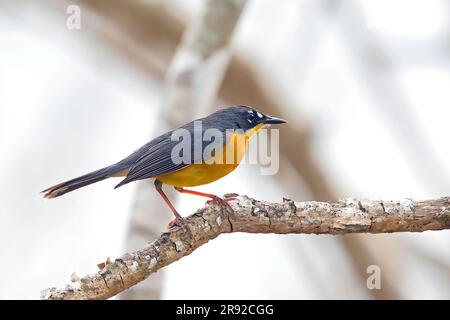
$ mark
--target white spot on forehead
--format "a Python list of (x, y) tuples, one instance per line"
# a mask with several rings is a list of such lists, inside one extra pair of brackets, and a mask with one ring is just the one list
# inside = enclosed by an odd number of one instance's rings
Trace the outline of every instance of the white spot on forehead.
[(257, 112), (258, 117), (261, 118), (264, 116), (259, 112)]

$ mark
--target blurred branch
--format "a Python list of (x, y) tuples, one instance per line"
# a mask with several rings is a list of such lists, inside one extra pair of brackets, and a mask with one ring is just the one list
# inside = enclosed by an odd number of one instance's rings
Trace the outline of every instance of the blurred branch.
[[(428, 189), (438, 194), (444, 190), (448, 190), (450, 185), (443, 162), (438, 157), (433, 149), (427, 136), (415, 115), (411, 110), (411, 102), (407, 99), (396, 75), (397, 70), (391, 57), (384, 47), (382, 42), (374, 31), (367, 27), (367, 18), (360, 1), (341, 1), (337, 7), (338, 23), (343, 39), (347, 40), (349, 51), (354, 55), (353, 64), (359, 68), (361, 79), (366, 82), (367, 87), (377, 103), (378, 110), (384, 118), (383, 123), (390, 127), (394, 137), (406, 155), (412, 171)], [(331, 0), (326, 0), (330, 3), (335, 3)]]
[(184, 33), (181, 43), (178, 47), (167, 71), (164, 109), (166, 118), (172, 119), (168, 123), (174, 127), (179, 126), (190, 120), (196, 114), (203, 114), (213, 106), (224, 75), (231, 57), (229, 44), (238, 21), (245, 4), (246, 0), (207, 0), (200, 15), (192, 20)]
[(434, 254), (425, 248), (420, 246), (414, 245), (414, 243), (408, 242), (404, 247), (408, 253), (410, 253), (420, 259), (420, 260), (430, 264), (432, 268), (438, 272), (440, 272), (447, 277), (449, 286), (450, 284), (450, 260), (448, 259), (448, 255), (440, 255)]
[[(162, 121), (158, 121), (158, 126), (166, 131), (171, 127), (177, 127), (191, 120), (194, 115), (201, 113), (203, 109), (209, 108), (217, 97), (217, 92), (229, 61), (229, 42), (245, 2), (244, 0), (207, 0), (201, 13), (192, 19), (186, 30), (167, 70), (165, 78), (165, 87), (162, 107), (160, 111)], [(157, 194), (151, 191), (153, 184), (139, 184), (132, 213), (126, 242), (127, 250), (134, 249), (154, 234), (163, 227), (163, 220), (158, 216), (165, 210), (160, 210), (163, 203)], [(121, 294), (121, 299), (140, 299), (159, 298), (162, 284), (162, 272), (150, 280)]]
[[(368, 239), (360, 234), (348, 234), (341, 237), (341, 243), (349, 258), (358, 274), (360, 281), (360, 283), (365, 284), (367, 279), (367, 266), (375, 264), (381, 264), (382, 260), (377, 260), (375, 255), (370, 250), (368, 245), (370, 242), (376, 246), (380, 243), (379, 239)], [(388, 299), (393, 300), (398, 300), (403, 298), (395, 286), (395, 281), (389, 281), (389, 272), (383, 267), (383, 271), (380, 275), (381, 283), (383, 283), (382, 289), (374, 290), (369, 290), (368, 292), (372, 297), (373, 299), (380, 300), (384, 300)]]
[(432, 230), (450, 229), (450, 197), (420, 201), (405, 199), (400, 202), (350, 199), (336, 202), (297, 202), (285, 199), (282, 203), (273, 203), (252, 199), (245, 196), (238, 196), (236, 200), (229, 202), (234, 211), (229, 211), (226, 207), (214, 205), (200, 210), (187, 218), (188, 223), (184, 226), (173, 228), (141, 250), (126, 254), (112, 262), (107, 263), (103, 269), (95, 274), (76, 279), (64, 289), (51, 288), (43, 291), (41, 297), (45, 299), (107, 299), (129, 288), (145, 279), (160, 269), (188, 255), (199, 247), (223, 233), (237, 232), (286, 234), (291, 233), (322, 234), (413, 232)]
[[(166, 225), (165, 214), (165, 204), (154, 191), (154, 184), (150, 181), (142, 181), (137, 187), (130, 214), (129, 223), (124, 246), (126, 251), (132, 251), (137, 249), (150, 238), (151, 239), (158, 236), (160, 232)], [(149, 281), (143, 282), (120, 295), (120, 299), (128, 300), (143, 299), (160, 299), (163, 284), (164, 272), (160, 272), (152, 277)]]
[[(286, 110), (301, 110), (301, 107), (290, 101), (285, 101), (281, 94), (277, 94), (273, 87), (273, 83), (267, 83), (267, 77), (260, 75), (257, 69), (243, 57), (236, 56), (231, 62), (228, 70), (225, 76), (220, 93), (221, 97), (230, 104), (247, 104), (253, 106), (265, 113), (275, 115), (284, 118), (289, 119), (290, 125), (280, 128), (280, 134), (287, 137), (296, 137), (291, 139), (280, 139), (280, 145), (281, 161), (287, 161), (301, 177), (310, 189), (315, 200), (325, 200), (336, 199), (334, 194), (324, 175), (323, 175), (313, 154), (311, 146), (310, 135), (310, 127), (297, 114), (290, 116)], [(280, 164), (280, 174), (284, 174), (285, 166)]]
[[(339, 2), (338, 4), (331, 0), (325, 0), (324, 4), (334, 9), (329, 11), (328, 19), (335, 17), (343, 39), (347, 41), (349, 52), (354, 55), (353, 63), (359, 70), (361, 78), (367, 85), (370, 94), (379, 102), (377, 111), (384, 117), (384, 122), (391, 130), (400, 147), (399, 150), (405, 152), (412, 171), (419, 179), (424, 186), (438, 194), (444, 190), (448, 190), (448, 180), (444, 174), (445, 170), (442, 163), (437, 157), (419, 123), (411, 110), (410, 104), (394, 75), (396, 71), (393, 59), (385, 49), (382, 42), (374, 31), (368, 28), (367, 18), (360, 2), (356, 1)], [(365, 246), (362, 240), (357, 244), (347, 237), (344, 237), (343, 242), (349, 254), (355, 262), (355, 266), (364, 274), (367, 261), (373, 260), (368, 250), (363, 250)], [(394, 287), (384, 287), (382, 291), (376, 290), (370, 291), (376, 295), (384, 294), (380, 298), (396, 299), (400, 297)], [(379, 250), (380, 255), (384, 250)], [(388, 280), (382, 282), (388, 284)], [(365, 254), (370, 256), (364, 258)]]
[[(281, 179), (286, 190), (294, 197), (298, 197), (298, 176), (302, 178), (311, 192), (312, 197), (316, 200), (337, 199), (336, 194), (327, 179), (313, 153), (310, 136), (310, 128), (304, 119), (299, 120), (298, 114), (293, 117), (287, 115), (285, 110), (301, 110), (301, 106), (288, 106), (296, 102), (285, 100), (282, 94), (275, 89), (273, 81), (267, 83), (268, 77), (259, 74), (257, 68), (237, 55), (231, 62), (222, 87), (221, 94), (230, 103), (246, 103), (260, 108), (263, 112), (276, 115), (290, 120), (291, 125), (280, 129), (283, 135), (289, 137), (295, 137), (295, 139), (280, 139), (281, 162), (280, 170), (277, 176), (289, 177), (289, 179)], [(364, 284), (367, 277), (366, 266), (372, 264), (375, 260), (370, 252), (366, 248), (363, 238), (357, 234), (352, 237), (340, 237), (335, 239), (340, 242), (350, 258), (355, 264), (359, 276)], [(373, 290), (369, 292), (376, 299), (391, 299), (400, 298), (397, 292), (385, 279), (384, 272), (381, 276), (384, 285), (382, 290)], [(289, 180), (293, 181), (293, 185), (288, 184)], [(288, 169), (292, 167), (295, 172)]]

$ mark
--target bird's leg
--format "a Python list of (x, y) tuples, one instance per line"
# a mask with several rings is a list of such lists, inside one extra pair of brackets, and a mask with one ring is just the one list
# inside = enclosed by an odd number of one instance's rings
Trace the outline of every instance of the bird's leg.
[(218, 196), (213, 194), (205, 193), (193, 190), (185, 189), (181, 187), (174, 187), (178, 192), (183, 193), (195, 195), (205, 197), (212, 199), (213, 199)]
[(174, 187), (178, 192), (183, 193), (195, 195), (209, 198), (212, 199), (205, 202), (208, 204), (212, 203), (221, 206), (223, 206), (233, 211), (231, 207), (228, 203), (227, 201), (234, 200), (231, 198), (223, 199), (213, 194), (205, 193), (193, 190), (185, 189), (181, 187)]
[(170, 228), (176, 225), (181, 225), (186, 224), (186, 220), (179, 214), (166, 195), (163, 191), (162, 188), (162, 182), (157, 179), (155, 179), (155, 187), (158, 192), (169, 207), (175, 216), (175, 219), (169, 223), (168, 227)]

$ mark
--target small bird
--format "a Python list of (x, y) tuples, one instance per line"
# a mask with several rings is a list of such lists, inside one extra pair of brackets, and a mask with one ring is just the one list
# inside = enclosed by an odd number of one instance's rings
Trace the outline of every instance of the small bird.
[[(190, 190), (184, 188), (207, 184), (217, 180), (232, 172), (239, 164), (248, 149), (248, 140), (256, 133), (266, 125), (287, 123), (283, 119), (271, 117), (247, 106), (233, 106), (218, 110), (206, 117), (192, 121), (179, 128), (163, 134), (147, 143), (119, 162), (76, 178), (57, 184), (42, 191), (45, 198), (54, 198), (77, 189), (111, 177), (126, 177), (115, 188), (122, 186), (130, 182), (154, 177), (155, 188), (170, 208), (176, 218), (168, 226), (181, 225), (186, 222), (172, 204), (162, 189), (163, 184), (171, 185), (179, 192), (210, 198), (214, 203), (224, 205), (226, 201), (212, 194)], [(179, 139), (173, 139), (179, 133), (189, 133), (188, 147), (182, 153), (189, 161), (174, 160), (174, 149), (180, 144)], [(207, 133), (213, 130), (220, 135), (213, 138), (205, 138)], [(202, 152), (197, 152), (193, 146), (200, 146), (202, 151), (208, 149), (213, 151), (209, 154)]]

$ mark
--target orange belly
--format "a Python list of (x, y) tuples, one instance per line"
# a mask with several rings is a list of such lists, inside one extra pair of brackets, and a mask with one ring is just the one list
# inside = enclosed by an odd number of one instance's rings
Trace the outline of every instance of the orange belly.
[(168, 173), (155, 177), (162, 182), (166, 184), (178, 187), (192, 187), (207, 184), (217, 180), (232, 172), (239, 164), (243, 158), (248, 148), (248, 142), (251, 137), (265, 125), (260, 125), (242, 134), (233, 134), (226, 147), (219, 150), (218, 149), (215, 155), (216, 163), (205, 163), (193, 164), (174, 172)]
[(191, 187), (210, 183), (215, 181), (223, 177), (233, 171), (239, 164), (194, 164), (180, 170), (170, 173), (158, 176), (157, 179), (166, 184), (171, 185), (178, 187)]

